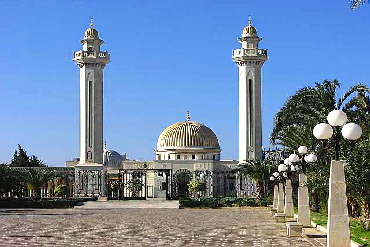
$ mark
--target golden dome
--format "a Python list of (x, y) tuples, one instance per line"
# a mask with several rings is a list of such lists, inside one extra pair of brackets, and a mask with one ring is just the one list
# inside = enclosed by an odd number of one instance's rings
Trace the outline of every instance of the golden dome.
[(97, 30), (95, 28), (94, 30), (94, 25), (92, 17), (90, 20), (90, 26), (85, 32), (85, 37), (84, 35), (85, 40), (87, 38), (99, 39), (99, 34)]
[(204, 125), (187, 119), (187, 121), (181, 122), (176, 123), (166, 128), (160, 135), (158, 139), (157, 146), (157, 150), (169, 149), (186, 148), (195, 148), (216, 149), (220, 149), (219, 143), (217, 137), (211, 129)]
[(251, 20), (249, 15), (248, 22), (248, 26), (247, 26), (243, 29), (242, 36), (242, 37), (251, 36), (257, 36), (257, 31), (255, 27), (251, 25)]
[(88, 38), (98, 39), (99, 37), (98, 31), (95, 29), (91, 27), (89, 28), (85, 31), (85, 35), (84, 37), (85, 39)]

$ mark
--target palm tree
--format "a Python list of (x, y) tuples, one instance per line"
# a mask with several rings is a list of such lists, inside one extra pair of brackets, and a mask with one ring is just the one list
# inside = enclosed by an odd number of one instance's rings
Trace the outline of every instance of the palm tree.
[(35, 199), (40, 199), (41, 197), (41, 187), (47, 182), (54, 178), (54, 173), (51, 171), (47, 169), (41, 168), (29, 168), (27, 173), (26, 180), (27, 183), (29, 187), (30, 188), (34, 189), (35, 193)]
[(354, 10), (358, 8), (367, 2), (369, 1), (367, 0), (350, 0), (350, 7), (353, 11)]
[(279, 110), (275, 117), (274, 126), (270, 139), (273, 144), (285, 146), (295, 150), (301, 145), (305, 145), (312, 148), (316, 145), (316, 141), (312, 135), (312, 130), (317, 123), (325, 121), (325, 118), (329, 112), (335, 108), (336, 98), (336, 92), (339, 87), (339, 83), (337, 80), (329, 81), (325, 80), (322, 84), (316, 83), (314, 87), (305, 87), (299, 90), (285, 102), (284, 106)]
[[(330, 81), (326, 80), (322, 83), (315, 83), (315, 87), (305, 87), (299, 90), (285, 102), (284, 106), (279, 110), (275, 117), (274, 126), (270, 139), (273, 144), (285, 146), (295, 151), (300, 145), (304, 145), (318, 152), (321, 146), (317, 141), (312, 134), (312, 130), (319, 122), (326, 122), (326, 117), (331, 110), (341, 108), (350, 115), (351, 118), (360, 118), (361, 114), (358, 113), (368, 109), (369, 97), (364, 93), (370, 93), (369, 89), (365, 85), (359, 84), (352, 87), (337, 101), (337, 92), (340, 85), (337, 80)], [(328, 152), (323, 154), (330, 157), (332, 146), (330, 141), (325, 148)], [(347, 100), (349, 102), (344, 104)]]
[(257, 198), (258, 200), (262, 198), (265, 194), (265, 188), (271, 172), (270, 166), (265, 162), (262, 162), (258, 160), (251, 160), (245, 162), (238, 165), (238, 168), (236, 168), (236, 172), (239, 172), (241, 175), (250, 177), (250, 178), (256, 182), (256, 190)]
[[(312, 134), (312, 130), (319, 122), (326, 122), (326, 117), (331, 110), (336, 109), (341, 109), (348, 114), (348, 118), (355, 122), (361, 122), (365, 123), (364, 119), (369, 117), (362, 112), (369, 112), (370, 101), (368, 95), (370, 91), (365, 85), (358, 84), (352, 87), (337, 101), (337, 93), (339, 86), (338, 80), (329, 81), (325, 80), (322, 84), (316, 83), (314, 87), (305, 87), (299, 90), (285, 102), (284, 106), (280, 109), (275, 118), (273, 131), (270, 137), (271, 142), (277, 145), (285, 146), (295, 151), (301, 145), (305, 145), (312, 151), (317, 152), (318, 160), (314, 167), (309, 168), (307, 172), (308, 178), (308, 185), (311, 190), (312, 200), (316, 210), (319, 210), (319, 198), (323, 198), (327, 195), (329, 171), (329, 165), (331, 158), (334, 153), (334, 142), (333, 138), (320, 144)], [(349, 145), (345, 140), (341, 140), (341, 148), (342, 158), (346, 159), (347, 150)]]

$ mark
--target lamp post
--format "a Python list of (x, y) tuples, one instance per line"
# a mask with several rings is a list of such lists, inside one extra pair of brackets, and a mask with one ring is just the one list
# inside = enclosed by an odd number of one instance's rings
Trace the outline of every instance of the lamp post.
[(285, 171), (286, 173), (287, 168), (284, 164), (280, 164), (278, 167), (278, 172), (282, 174), (279, 174), (278, 178), (281, 178), (279, 179), (278, 194), (278, 198), (277, 213), (284, 213), (284, 188), (283, 179), (281, 175), (283, 175)]
[(328, 114), (327, 119), (329, 124), (325, 123), (321, 123), (315, 126), (313, 130), (313, 133), (316, 138), (322, 140), (326, 140), (330, 138), (334, 135), (334, 143), (335, 149), (334, 160), (331, 161), (329, 185), (328, 214), (328, 221), (327, 226), (328, 230), (327, 239), (327, 247), (350, 247), (350, 238), (349, 219), (347, 205), (346, 188), (344, 168), (344, 162), (339, 160), (340, 156), (340, 150), (339, 146), (340, 136), (340, 126), (343, 126), (341, 131), (343, 138), (350, 140), (356, 140), (360, 138), (362, 134), (362, 130), (360, 126), (354, 123), (347, 123), (347, 116), (342, 110), (333, 110)]
[(292, 187), (290, 178), (295, 170), (295, 168), (292, 164), (289, 157), (284, 160), (284, 164), (280, 165), (285, 171), (284, 173), (283, 171), (283, 175), (285, 178), (285, 197), (284, 212), (286, 217), (289, 218), (293, 218), (294, 216), (293, 204), (292, 191)]
[(290, 154), (289, 158), (296, 170), (299, 174), (298, 200), (298, 213), (297, 222), (305, 227), (311, 226), (310, 212), (309, 203), (309, 196), (307, 184), (307, 180), (306, 171), (309, 163), (313, 163), (317, 161), (317, 158), (315, 154), (307, 154), (308, 150), (306, 146), (299, 146), (298, 151), (299, 155), (295, 154)]
[[(274, 191), (274, 202), (276, 206), (276, 208), (272, 209), (270, 213), (275, 216), (275, 218), (276, 222), (285, 223), (284, 204), (284, 194), (283, 175), (281, 175), (285, 172), (284, 167), (283, 167), (279, 164), (278, 169), (279, 172), (274, 172), (273, 174), (274, 178), (278, 183), (278, 188), (275, 184)], [(272, 176), (270, 178), (272, 181)]]
[(273, 203), (273, 207), (271, 208), (276, 209), (277, 209), (278, 201), (278, 184), (274, 181), (277, 181), (277, 178), (279, 174), (276, 172), (271, 175), (273, 176), (270, 176), (270, 181), (273, 181), (274, 183), (274, 192)]
[(271, 209), (270, 207), (270, 215), (273, 216), (274, 216), (277, 211), (278, 203), (278, 178), (279, 174), (277, 171), (270, 176), (270, 181), (272, 181), (274, 185), (273, 204)]

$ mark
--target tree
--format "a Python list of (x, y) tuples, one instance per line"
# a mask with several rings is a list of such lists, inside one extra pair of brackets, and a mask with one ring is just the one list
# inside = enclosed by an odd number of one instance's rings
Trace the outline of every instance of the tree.
[(188, 183), (188, 189), (191, 193), (193, 197), (197, 195), (199, 196), (199, 192), (205, 192), (207, 188), (205, 182), (196, 180), (197, 181), (192, 181)]
[(46, 167), (45, 163), (34, 155), (33, 155), (29, 157), (26, 152), (25, 149), (18, 144), (18, 150), (15, 151), (10, 165), (12, 167)]
[(370, 126), (370, 89), (363, 85), (362, 86), (362, 90), (357, 90), (358, 94), (350, 99), (343, 107), (347, 114), (348, 119), (352, 122), (355, 122), (361, 125), (363, 133), (360, 139), (355, 143), (348, 141), (345, 146), (344, 155), (346, 162), (346, 172), (347, 192), (354, 202), (359, 204), (361, 208), (361, 217), (365, 230), (370, 231), (370, 189), (369, 191), (370, 183), (370, 154), (369, 150), (370, 144), (370, 129), (367, 127)]
[(40, 159), (38, 159), (35, 155), (31, 155), (33, 156), (29, 157), (29, 167), (46, 167), (45, 163)]
[(11, 197), (12, 196), (17, 195), (17, 196), (21, 196), (22, 191), (25, 187), (23, 182), (24, 180), (24, 173), (12, 169), (6, 164), (0, 164), (0, 197), (8, 197), (10, 192)]
[(54, 189), (54, 192), (55, 196), (62, 197), (66, 197), (68, 192), (67, 186), (63, 184), (59, 185)]
[(34, 194), (35, 199), (40, 199), (41, 197), (41, 187), (47, 182), (54, 178), (54, 173), (51, 171), (46, 169), (40, 168), (29, 168), (26, 176), (26, 180), (29, 189), (33, 189), (35, 192), (35, 196)]
[(369, 131), (365, 131), (367, 132), (356, 145), (356, 148), (353, 148), (351, 152), (349, 152), (346, 161), (346, 180), (348, 188), (348, 191), (356, 200), (361, 205), (362, 215), (362, 221), (364, 226), (366, 230), (370, 231), (370, 189), (369, 191), (370, 183), (370, 154), (369, 150), (370, 144), (370, 138)]
[(316, 83), (314, 87), (305, 87), (299, 90), (293, 95), (289, 97), (282, 108), (278, 112), (275, 117), (274, 126), (270, 139), (273, 144), (285, 146), (295, 150), (301, 145), (304, 145), (312, 149), (316, 147), (317, 143), (312, 134), (312, 130), (317, 123), (324, 122), (328, 113), (335, 108), (336, 98), (336, 92), (339, 87), (339, 82), (336, 80), (331, 81), (325, 80), (322, 84)]
[(265, 188), (269, 180), (270, 175), (271, 173), (271, 169), (269, 163), (265, 162), (262, 162), (258, 160), (252, 161), (254, 160), (250, 160), (238, 165), (238, 168), (235, 170), (244, 176), (248, 176), (253, 180), (256, 182), (256, 189), (257, 199), (260, 200), (265, 194)]
[(11, 162), (10, 166), (15, 167), (29, 167), (29, 158), (25, 150), (18, 144), (18, 152), (17, 150), (15, 151), (12, 159)]
[(350, 7), (353, 11), (354, 10), (358, 8), (367, 2), (369, 1), (367, 0), (350, 0)]
[[(330, 170), (329, 167), (330, 161), (335, 151), (334, 138), (328, 140), (320, 143), (313, 135), (312, 131), (316, 124), (326, 121), (327, 114), (334, 109), (342, 109), (348, 114), (348, 118), (356, 122), (360, 122), (368, 117), (358, 113), (369, 108), (366, 103), (369, 99), (366, 93), (369, 89), (364, 85), (359, 84), (352, 87), (337, 102), (337, 93), (340, 83), (336, 80), (331, 81), (325, 80), (322, 84), (316, 83), (314, 87), (305, 87), (299, 90), (285, 102), (284, 106), (280, 109), (275, 118), (273, 130), (270, 139), (272, 143), (285, 146), (295, 151), (301, 145), (305, 145), (312, 151), (316, 152), (319, 161), (307, 171), (308, 179), (308, 183), (313, 204), (315, 210), (319, 210), (320, 206), (326, 205), (326, 200), (328, 188), (328, 182)], [(340, 141), (341, 153), (341, 158), (345, 159), (349, 143), (342, 138)]]

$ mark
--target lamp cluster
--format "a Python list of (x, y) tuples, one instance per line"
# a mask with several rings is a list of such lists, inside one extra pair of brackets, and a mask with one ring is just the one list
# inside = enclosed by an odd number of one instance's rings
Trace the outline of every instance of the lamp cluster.
[(352, 140), (356, 140), (360, 138), (362, 134), (362, 130), (360, 126), (354, 123), (346, 123), (347, 121), (347, 114), (340, 110), (333, 110), (328, 114), (327, 119), (327, 120), (329, 124), (325, 123), (321, 123), (316, 125), (313, 130), (313, 133), (316, 138), (321, 140), (325, 140), (331, 138), (333, 134), (333, 130), (332, 126), (335, 127), (343, 126), (341, 131), (342, 135), (345, 139)]
[(308, 163), (313, 163), (317, 161), (317, 157), (315, 154), (311, 153), (312, 154), (307, 154), (308, 150), (306, 146), (299, 146), (298, 151), (299, 155), (294, 153), (284, 160), (284, 163), (279, 165), (278, 168), (278, 172), (274, 172), (270, 178), (271, 181), (278, 180), (286, 179), (290, 177), (288, 173), (297, 172), (305, 172), (307, 164)]

